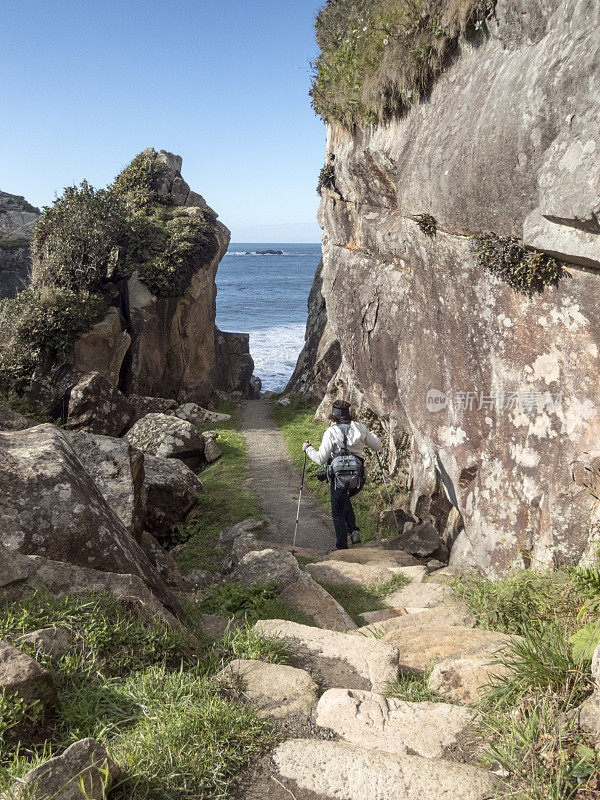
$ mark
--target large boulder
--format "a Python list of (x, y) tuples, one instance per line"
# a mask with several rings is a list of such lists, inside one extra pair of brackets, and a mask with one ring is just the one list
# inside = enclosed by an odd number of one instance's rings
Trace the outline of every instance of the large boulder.
[(11, 550), (108, 572), (129, 573), (139, 576), (164, 603), (173, 606), (173, 601), (158, 574), (138, 544), (102, 494), (75, 454), (67, 434), (51, 425), (43, 425), (23, 431), (0, 434), (0, 485), (0, 543)]
[(407, 567), (419, 564), (418, 560), (407, 553), (401, 551), (387, 550), (380, 547), (368, 546), (363, 547), (353, 548), (336, 551), (328, 555), (328, 560), (359, 564), (374, 564), (383, 562), (395, 566)]
[(124, 395), (110, 384), (106, 377), (99, 372), (93, 372), (82, 377), (71, 389), (69, 397), (66, 427), (72, 430), (81, 431), (118, 437), (127, 429), (133, 418), (134, 414), (133, 408)]
[(2, 404), (0, 404), (0, 431), (14, 431), (23, 430), (38, 425), (36, 421), (32, 420)]
[(30, 771), (14, 785), (2, 796), (2, 800), (68, 800), (105, 800), (112, 783), (119, 771), (116, 765), (110, 758), (104, 745), (92, 738), (76, 741), (60, 755), (41, 764)]
[(26, 703), (40, 702), (43, 706), (54, 698), (55, 690), (51, 673), (40, 665), (37, 661), (18, 649), (5, 642), (0, 641), (0, 690), (9, 695), (16, 695)]
[(137, 421), (124, 437), (130, 444), (146, 453), (165, 458), (176, 458), (182, 461), (191, 468), (198, 468), (203, 462), (203, 457), (205, 442), (201, 433), (194, 425), (177, 417), (159, 413), (151, 413)]
[(180, 629), (181, 625), (171, 611), (183, 618), (183, 613), (174, 598), (163, 588), (160, 594), (164, 600), (164, 605), (137, 575), (109, 572), (86, 568), (37, 556), (28, 556), (9, 550), (0, 543), (0, 601), (16, 601), (33, 591), (48, 591), (56, 596), (83, 597), (91, 592), (108, 594), (121, 602), (141, 617), (148, 620), (156, 620), (169, 628)]
[(185, 403), (176, 408), (175, 415), (182, 419), (186, 420), (198, 426), (203, 425), (208, 422), (212, 423), (217, 422), (224, 422), (231, 419), (231, 415), (209, 410), (201, 407), (195, 403)]
[(134, 416), (133, 423), (149, 414), (154, 413), (159, 413), (168, 414), (175, 411), (178, 405), (176, 400), (159, 397), (147, 397), (134, 394), (129, 394), (128, 400), (134, 409)]
[(186, 464), (176, 458), (167, 458), (145, 454), (144, 462), (144, 484), (146, 499), (144, 523), (146, 528), (162, 543), (168, 545), (171, 540), (170, 530), (173, 525), (183, 520), (196, 504), (199, 496), (204, 491), (202, 482)]
[(218, 543), (219, 547), (226, 549), (230, 549), (233, 545), (234, 541), (241, 535), (245, 533), (255, 533), (259, 531), (264, 530), (266, 522), (250, 518), (243, 521), (223, 531), (219, 534)]
[(409, 702), (366, 691), (343, 689), (330, 689), (320, 698), (316, 711), (316, 721), (319, 726), (333, 730), (345, 741), (371, 749), (402, 755), (415, 754), (428, 758), (442, 758), (447, 749), (457, 745), (469, 727), (473, 726), (478, 716), (472, 709), (444, 703), (424, 702)]
[(251, 393), (251, 380), (254, 368), (254, 363), (249, 351), (249, 335), (245, 333), (237, 333), (223, 332), (217, 329), (216, 334), (216, 351), (220, 369), (217, 376), (218, 382), (218, 388), (229, 394), (236, 392), (241, 392), (243, 396), (248, 397)]
[(110, 506), (135, 539), (139, 541), (144, 526), (145, 512), (144, 472), (145, 462), (143, 454), (121, 439), (80, 432), (66, 432), (67, 437), (77, 457)]
[(281, 639), (288, 647), (293, 665), (306, 669), (315, 674), (325, 688), (354, 688), (385, 692), (388, 683), (398, 678), (398, 650), (389, 643), (280, 620), (260, 620), (254, 625), (254, 630), (263, 636)]

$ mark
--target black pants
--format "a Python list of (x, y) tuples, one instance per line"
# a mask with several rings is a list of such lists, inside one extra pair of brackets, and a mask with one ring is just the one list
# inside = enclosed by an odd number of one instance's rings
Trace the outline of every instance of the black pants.
[(349, 490), (351, 491), (335, 488), (333, 482), (331, 485), (331, 508), (333, 521), (336, 537), (336, 547), (339, 549), (348, 549), (348, 534), (353, 531), (358, 530), (356, 523), (353, 507), (350, 498), (357, 494), (359, 489)]

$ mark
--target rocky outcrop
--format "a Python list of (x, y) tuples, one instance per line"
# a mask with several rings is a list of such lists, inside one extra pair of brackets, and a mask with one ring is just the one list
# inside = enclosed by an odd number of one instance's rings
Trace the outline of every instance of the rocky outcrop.
[[(323, 289), (329, 325), (341, 345), (342, 365), (330, 384), (330, 395), (342, 393), (372, 409), (395, 429), (409, 432), (411, 439), (411, 510), (423, 519), (433, 518), (441, 532), (450, 506), (459, 510), (465, 525), (453, 546), (451, 564), (472, 564), (493, 577), (515, 566), (555, 566), (583, 561), (593, 552), (593, 526), (599, 506), (584, 486), (596, 477), (600, 454), (600, 359), (597, 309), (600, 301), (600, 212), (598, 94), (588, 78), (599, 70), (598, 26), (600, 10), (585, 0), (525, 2), (521, 0), (497, 0), (495, 15), (472, 40), (463, 40), (426, 99), (390, 124), (349, 130), (333, 123), (328, 126), (327, 159), (335, 171), (335, 189), (323, 188), (319, 217), (323, 230)], [(557, 283), (532, 294), (521, 293), (476, 261), (471, 235), (490, 233), (515, 239), (565, 261), (564, 275)], [(432, 497), (444, 499), (433, 514)]]
[[(214, 246), (205, 250), (198, 247), (197, 264), (186, 286), (154, 293), (144, 281), (141, 268), (126, 279), (113, 279), (105, 288), (109, 308), (105, 317), (79, 338), (72, 351), (59, 358), (53, 355), (36, 370), (31, 394), (56, 413), (64, 414), (72, 388), (86, 374), (100, 372), (114, 390), (118, 389), (125, 395), (165, 398), (185, 402), (209, 403), (217, 392), (251, 394), (250, 380), (254, 364), (249, 352), (248, 334), (222, 333), (215, 326), (217, 268), (228, 248), (230, 233), (200, 195), (192, 191), (181, 175), (182, 158), (167, 152), (149, 149), (140, 155), (161, 168), (161, 184), (157, 190), (163, 208), (174, 209), (175, 217), (190, 217), (205, 229)], [(148, 270), (152, 280), (152, 270), (161, 268), (153, 266)]]
[(30, 205), (23, 197), (10, 194), (0, 191), (0, 298), (12, 297), (29, 283), (30, 267), (30, 243), (34, 229), (40, 214), (39, 210)]
[(322, 277), (323, 261), (320, 261), (308, 299), (308, 317), (305, 335), (305, 343), (299, 357), (293, 374), (285, 390), (286, 393), (301, 393), (308, 402), (321, 401), (331, 380), (339, 368), (341, 360), (340, 346), (332, 327), (328, 320), (326, 302), (323, 292), (323, 281)]

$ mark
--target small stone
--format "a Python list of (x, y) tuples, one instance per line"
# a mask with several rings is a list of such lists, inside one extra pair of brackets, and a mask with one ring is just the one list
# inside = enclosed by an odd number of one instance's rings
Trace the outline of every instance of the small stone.
[(24, 644), (33, 648), (36, 652), (56, 658), (60, 657), (73, 648), (74, 644), (74, 635), (67, 629), (61, 626), (45, 628), (28, 633), (18, 638), (14, 644)]
[(384, 546), (388, 549), (398, 549), (409, 553), (414, 556), (419, 558), (436, 557), (437, 552), (445, 547), (442, 538), (434, 526), (428, 523), (421, 523), (412, 527), (398, 536), (387, 541)]
[(34, 427), (38, 424), (36, 421), (29, 419), (17, 412), (16, 412), (4, 405), (0, 404), (0, 431), (16, 431)]
[(273, 664), (255, 660), (234, 660), (215, 677), (219, 680), (235, 681), (241, 678), (244, 696), (258, 711), (259, 716), (280, 719), (296, 714), (309, 716), (318, 697), (318, 687), (307, 671), (288, 666)]
[(39, 701), (44, 705), (54, 699), (55, 692), (51, 673), (45, 669), (32, 658), (18, 649), (5, 642), (0, 642), (0, 688), (8, 694), (15, 694), (28, 703)]
[(243, 620), (235, 618), (230, 618), (225, 616), (205, 614), (200, 617), (201, 630), (206, 637), (214, 641), (220, 639), (225, 633), (228, 627), (233, 629), (244, 625)]
[(195, 589), (201, 589), (209, 587), (215, 582), (215, 574), (208, 571), (198, 569), (190, 572), (184, 575), (184, 581)]
[(253, 533), (265, 529), (265, 523), (266, 522), (254, 519), (247, 519), (226, 530), (222, 531), (219, 535), (218, 543), (219, 547), (224, 548), (231, 547), (236, 538), (243, 533)]
[(208, 438), (204, 435), (205, 444), (204, 451), (204, 456), (206, 460), (210, 464), (212, 464), (222, 456), (222, 453), (217, 444), (214, 438)]
[(15, 784), (2, 796), (2, 800), (69, 800), (104, 800), (112, 783), (118, 772), (118, 768), (110, 758), (104, 746), (94, 739), (89, 738), (78, 741), (65, 750), (62, 755), (51, 759), (34, 768)]
[(445, 563), (437, 560), (433, 559), (428, 561), (426, 566), (428, 574), (430, 574), (445, 567)]
[(320, 698), (316, 712), (316, 721), (318, 725), (332, 730), (346, 741), (366, 748), (400, 755), (415, 754), (428, 758), (439, 758), (443, 756), (445, 749), (456, 745), (464, 733), (479, 717), (474, 710), (459, 706), (442, 703), (426, 702), (412, 703), (366, 691), (342, 689), (330, 689)]

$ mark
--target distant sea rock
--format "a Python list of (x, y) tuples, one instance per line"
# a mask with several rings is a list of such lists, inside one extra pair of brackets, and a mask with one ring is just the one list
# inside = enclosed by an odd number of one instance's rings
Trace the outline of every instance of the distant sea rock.
[(284, 254), (282, 250), (264, 249), (266, 250), (259, 250), (255, 251), (255, 254), (260, 255), (282, 255)]

